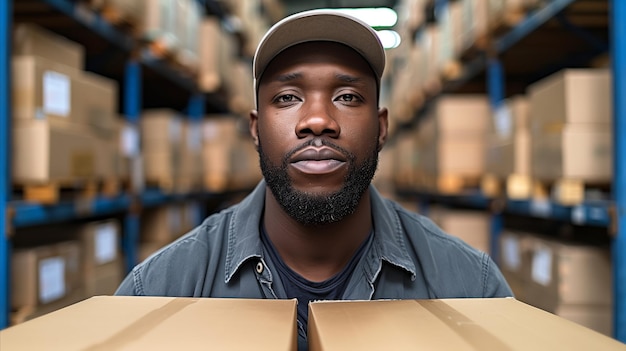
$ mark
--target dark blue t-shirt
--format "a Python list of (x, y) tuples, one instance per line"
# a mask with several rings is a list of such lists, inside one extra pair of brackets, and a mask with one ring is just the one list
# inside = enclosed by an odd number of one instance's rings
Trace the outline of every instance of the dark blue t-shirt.
[(261, 226), (261, 239), (265, 249), (269, 256), (271, 261), (275, 263), (278, 275), (279, 275), (288, 298), (297, 298), (298, 320), (302, 325), (305, 331), (307, 330), (308, 312), (308, 306), (309, 302), (319, 300), (337, 300), (341, 299), (348, 283), (350, 276), (357, 264), (359, 260), (370, 244), (374, 233), (370, 232), (368, 238), (364, 241), (343, 270), (327, 280), (320, 282), (313, 282), (306, 279), (294, 271), (286, 265), (273, 245), (266, 232), (264, 226)]

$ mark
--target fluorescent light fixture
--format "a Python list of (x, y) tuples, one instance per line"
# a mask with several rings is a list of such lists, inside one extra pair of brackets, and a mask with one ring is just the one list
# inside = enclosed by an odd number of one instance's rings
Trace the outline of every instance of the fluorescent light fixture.
[(377, 31), (377, 33), (380, 39), (382, 44), (385, 49), (390, 49), (395, 48), (399, 46), (401, 42), (401, 36), (396, 32), (392, 30), (379, 30), (381, 31)]
[(379, 7), (375, 8), (334, 8), (329, 10), (331, 10), (347, 14), (357, 18), (363, 21), (373, 27), (384, 27), (388, 28), (392, 27), (397, 23), (398, 17), (397, 13), (393, 9), (384, 7)]

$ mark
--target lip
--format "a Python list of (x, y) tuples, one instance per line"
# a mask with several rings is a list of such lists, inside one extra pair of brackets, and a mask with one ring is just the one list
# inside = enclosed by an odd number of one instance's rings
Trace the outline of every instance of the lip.
[(308, 174), (325, 174), (333, 172), (342, 167), (346, 162), (346, 158), (340, 153), (328, 147), (323, 147), (319, 148), (313, 147), (309, 147), (295, 154), (291, 159), (291, 165), (303, 173)]

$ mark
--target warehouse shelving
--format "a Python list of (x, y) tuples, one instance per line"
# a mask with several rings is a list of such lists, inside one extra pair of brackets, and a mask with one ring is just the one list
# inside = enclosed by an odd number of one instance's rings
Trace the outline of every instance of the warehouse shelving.
[[(517, 200), (485, 197), (479, 190), (453, 195), (445, 195), (423, 190), (399, 189), (399, 192), (417, 198), (421, 209), (427, 213), (430, 202), (487, 210), (492, 214), (490, 245), (493, 256), (497, 258), (499, 236), (504, 225), (503, 214), (510, 214), (600, 228), (606, 228), (607, 232), (612, 235), (612, 248), (614, 283), (614, 338), (626, 343), (626, 230), (623, 225), (626, 221), (626, 144), (623, 137), (626, 133), (626, 103), (623, 99), (626, 89), (626, 2), (619, 0), (607, 0), (609, 7), (609, 46), (591, 34), (569, 23), (560, 16), (562, 12), (577, 2), (577, 0), (552, 0), (546, 2), (542, 7), (530, 13), (518, 24), (499, 36), (495, 37), (487, 50), (465, 63), (463, 73), (455, 79), (445, 82), (439, 94), (463, 90), (470, 81), (483, 81), (487, 87), (469, 88), (473, 92), (481, 89), (486, 90), (493, 109), (498, 109), (506, 96), (505, 87), (505, 65), (501, 60), (502, 56), (510, 53), (522, 41), (534, 33), (551, 19), (558, 19), (571, 32), (581, 38), (596, 50), (591, 55), (597, 55), (603, 50), (609, 50), (613, 74), (614, 156), (612, 199), (606, 200), (587, 200), (576, 206), (565, 206), (551, 200)], [(445, 6), (448, 0), (437, 0), (437, 6)], [(418, 111), (415, 118), (420, 118), (423, 111)], [(551, 67), (554, 72), (561, 67)], [(572, 59), (566, 55), (563, 60)], [(582, 58), (589, 59), (590, 55)], [(546, 61), (543, 66), (550, 64)], [(429, 98), (435, 99), (436, 95)]]
[[(112, 197), (102, 196), (81, 200), (63, 200), (53, 205), (46, 205), (15, 199), (12, 192), (11, 169), (11, 51), (13, 16), (18, 5), (27, 8), (39, 8), (44, 7), (67, 24), (62, 34), (79, 43), (99, 40), (114, 48), (117, 58), (122, 55), (122, 68), (113, 74), (108, 70), (108, 75), (120, 82), (122, 112), (136, 131), (142, 109), (146, 108), (146, 79), (156, 79), (166, 84), (169, 95), (182, 96), (187, 102), (172, 99), (159, 102), (164, 106), (182, 110), (191, 120), (201, 120), (207, 112), (228, 112), (226, 104), (220, 93), (200, 93), (195, 81), (164, 61), (154, 56), (129, 34), (111, 24), (80, 2), (67, 0), (46, 0), (10, 1), (0, 1), (0, 36), (3, 40), (0, 49), (0, 137), (0, 186), (0, 251), (0, 330), (9, 325), (10, 303), (10, 274), (11, 238), (16, 228), (67, 222), (81, 219), (120, 215), (124, 216), (122, 247), (128, 270), (137, 263), (141, 209), (188, 200), (207, 201), (222, 201), (236, 195), (238, 191), (214, 193), (196, 191), (191, 193), (173, 194), (150, 188), (138, 193), (122, 193)], [(215, 0), (199, 0), (204, 7), (210, 9), (224, 21), (228, 20)]]

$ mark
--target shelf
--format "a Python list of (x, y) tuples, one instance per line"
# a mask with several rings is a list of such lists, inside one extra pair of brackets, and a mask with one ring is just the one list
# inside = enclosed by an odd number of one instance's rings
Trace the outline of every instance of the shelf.
[(583, 226), (608, 227), (611, 223), (611, 217), (610, 213), (613, 206), (612, 201), (588, 201), (576, 206), (564, 206), (549, 200), (523, 200), (501, 199), (491, 199), (486, 197), (479, 191), (469, 191), (465, 193), (457, 195), (446, 195), (420, 191), (403, 189), (398, 191), (398, 194), (422, 201), (431, 201), (442, 204), (458, 206), (463, 206), (478, 209), (491, 210), (496, 207), (501, 209), (503, 213), (515, 214), (525, 216), (532, 218), (540, 218), (561, 221)]
[[(190, 95), (199, 94), (205, 95), (206, 111), (212, 113), (228, 113), (229, 109), (223, 92), (207, 93), (201, 92), (194, 77), (180, 70), (166, 60), (154, 56), (139, 38), (133, 36), (127, 29), (116, 26), (81, 2), (68, 0), (21, 0), (14, 5), (15, 22), (28, 22), (37, 24), (84, 46), (86, 59), (85, 69), (118, 81), (122, 90), (125, 77), (125, 64), (133, 58), (145, 69), (143, 89), (142, 105), (148, 108), (170, 107), (181, 111), (185, 108)], [(219, 8), (213, 0), (201, 1), (206, 8)], [(226, 21), (223, 11), (215, 14)], [(166, 92), (155, 87), (167, 86)]]
[(21, 201), (11, 201), (8, 206), (13, 210), (12, 225), (17, 228), (73, 220), (85, 217), (94, 217), (122, 212), (128, 209), (130, 204), (130, 197), (126, 195), (122, 195), (111, 198), (98, 197), (94, 199), (74, 201), (63, 201), (55, 205), (44, 205)]

